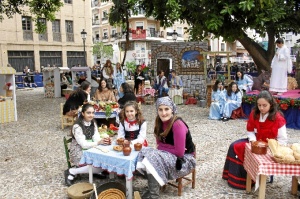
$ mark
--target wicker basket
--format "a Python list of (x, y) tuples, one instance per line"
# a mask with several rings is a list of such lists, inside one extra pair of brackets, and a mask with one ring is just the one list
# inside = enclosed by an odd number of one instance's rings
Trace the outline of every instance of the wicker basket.
[[(126, 189), (124, 185), (120, 183), (116, 182), (110, 182), (102, 184), (98, 188), (97, 186), (98, 199), (112, 199), (110, 198), (117, 199), (126, 199)], [(95, 199), (95, 196), (94, 191), (91, 195), (90, 199)]]
[[(68, 195), (71, 199), (85, 199), (90, 198), (90, 197), (93, 192), (93, 185), (89, 183), (78, 183), (69, 187), (67, 191)], [(84, 192), (88, 190), (92, 190), (86, 193)]]

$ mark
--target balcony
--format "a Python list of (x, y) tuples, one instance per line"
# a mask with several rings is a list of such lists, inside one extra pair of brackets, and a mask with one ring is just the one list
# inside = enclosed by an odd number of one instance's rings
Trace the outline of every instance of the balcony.
[(94, 8), (101, 6), (100, 5), (99, 1), (92, 1), (91, 3), (91, 7)]
[(98, 25), (100, 25), (100, 20), (98, 19), (94, 19), (93, 21), (92, 19), (92, 24), (93, 26)]
[(53, 32), (52, 35), (53, 33), (53, 41), (61, 42), (61, 33), (57, 33)]
[(23, 39), (26, 40), (33, 40), (33, 33), (30, 29), (30, 31), (23, 30)]
[(102, 23), (108, 23), (108, 16), (104, 17), (102, 19)]
[(138, 29), (136, 30), (131, 30), (132, 35), (132, 39), (146, 39), (146, 30)]
[(74, 42), (74, 34), (72, 33), (66, 33), (66, 41), (69, 42)]
[(42, 33), (44, 34), (39, 34), (39, 40), (42, 41), (48, 41), (48, 38), (47, 33)]
[(93, 42), (94, 44), (100, 42), (100, 38), (98, 37), (94, 38), (93, 37)]
[(103, 36), (102, 39), (103, 42), (107, 42), (109, 38), (108, 36)]

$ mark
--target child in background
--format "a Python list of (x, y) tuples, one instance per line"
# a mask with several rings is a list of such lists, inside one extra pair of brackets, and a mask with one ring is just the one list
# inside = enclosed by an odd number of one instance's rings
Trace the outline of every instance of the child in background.
[(243, 166), (244, 159), (245, 145), (246, 143), (251, 142), (258, 140), (262, 141), (267, 142), (267, 139), (276, 139), (281, 145), (285, 145), (287, 141), (286, 122), (282, 113), (278, 110), (278, 106), (275, 100), (269, 91), (261, 91), (257, 97), (255, 105), (252, 111), (249, 116), (249, 119), (247, 123), (247, 131), (246, 133), (248, 138), (238, 140), (232, 143), (229, 147), (224, 167), (223, 174), (222, 178), (228, 181), (229, 186), (239, 189), (246, 189), (246, 176), (247, 174)]
[(131, 141), (131, 144), (140, 143), (141, 143), (145, 146), (147, 146), (146, 135), (147, 124), (144, 119), (142, 115), (142, 113), (138, 106), (138, 103), (134, 101), (130, 101), (126, 102), (123, 109), (120, 113), (119, 115), (120, 117), (120, 121), (118, 133), (118, 138), (124, 138)]
[(221, 120), (226, 121), (228, 121), (231, 116), (233, 110), (235, 110), (240, 107), (241, 107), (242, 99), (242, 95), (238, 87), (237, 83), (233, 82), (232, 81), (229, 85), (227, 90), (226, 101), (224, 105), (223, 113), (223, 117), (221, 117)]
[(213, 87), (213, 90), (211, 98), (212, 98), (212, 102), (210, 106), (209, 120), (210, 119), (219, 120), (221, 117), (223, 112), (223, 108), (226, 100), (226, 88), (225, 90), (223, 84), (220, 80), (216, 80), (216, 81)]

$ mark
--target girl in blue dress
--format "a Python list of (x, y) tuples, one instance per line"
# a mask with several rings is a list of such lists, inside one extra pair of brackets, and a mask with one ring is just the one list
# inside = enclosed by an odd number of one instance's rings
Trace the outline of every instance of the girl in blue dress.
[(224, 88), (223, 84), (220, 80), (216, 80), (215, 85), (214, 83), (212, 95), (211, 97), (212, 101), (210, 108), (209, 119), (219, 120), (221, 117), (223, 112), (224, 104), (226, 100), (226, 91)]
[(249, 93), (252, 89), (253, 83), (253, 81), (249, 75), (243, 73), (243, 71), (239, 70), (236, 72), (236, 76), (235, 79), (239, 89), (240, 90), (247, 93), (248, 91)]
[(121, 84), (125, 82), (125, 80), (121, 66), (119, 62), (116, 65), (116, 72), (114, 80), (114, 83), (115, 87), (118, 91), (119, 97), (123, 97), (121, 96), (120, 95), (120, 88)]
[(227, 90), (226, 101), (224, 105), (223, 113), (223, 117), (221, 117), (221, 120), (226, 121), (228, 121), (231, 116), (233, 110), (237, 109), (237, 108), (241, 107), (242, 99), (242, 95), (240, 91), (236, 82), (231, 82), (229, 85)]

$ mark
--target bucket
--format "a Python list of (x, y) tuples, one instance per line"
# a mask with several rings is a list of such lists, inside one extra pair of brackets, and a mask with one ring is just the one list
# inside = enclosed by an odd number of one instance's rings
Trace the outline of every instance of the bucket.
[(199, 100), (200, 103), (199, 104), (200, 107), (205, 108), (207, 103), (206, 100)]

